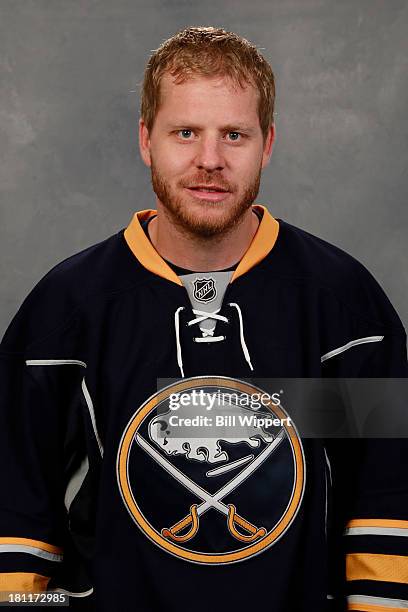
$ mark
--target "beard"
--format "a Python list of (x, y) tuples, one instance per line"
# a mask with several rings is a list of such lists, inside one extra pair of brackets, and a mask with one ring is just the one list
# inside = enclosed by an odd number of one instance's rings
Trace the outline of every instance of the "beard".
[(185, 198), (176, 194), (169, 183), (160, 173), (151, 159), (151, 179), (153, 190), (163, 206), (172, 223), (176, 225), (183, 233), (196, 238), (215, 238), (223, 236), (228, 233), (242, 221), (245, 213), (252, 205), (259, 192), (261, 173), (261, 166), (255, 177), (246, 184), (239, 198), (234, 198), (235, 193), (225, 182), (223, 178), (215, 174), (202, 173), (187, 182), (181, 182), (177, 185), (182, 188), (192, 184), (208, 184), (215, 183), (231, 191), (233, 203), (215, 202), (203, 200), (192, 203), (194, 196), (190, 196), (190, 201), (186, 191)]

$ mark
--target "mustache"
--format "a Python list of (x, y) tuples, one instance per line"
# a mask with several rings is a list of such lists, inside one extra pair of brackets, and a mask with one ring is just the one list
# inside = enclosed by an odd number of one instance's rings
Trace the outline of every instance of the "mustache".
[(200, 175), (198, 174), (190, 178), (181, 180), (179, 184), (182, 187), (189, 187), (192, 185), (204, 185), (202, 186), (211, 185), (216, 185), (222, 189), (230, 192), (234, 191), (234, 187), (226, 181), (223, 177), (215, 175)]

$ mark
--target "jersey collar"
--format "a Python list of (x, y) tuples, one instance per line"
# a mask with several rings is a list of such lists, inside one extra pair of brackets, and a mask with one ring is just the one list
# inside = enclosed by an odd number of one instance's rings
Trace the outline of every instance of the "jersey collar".
[[(125, 239), (131, 251), (144, 267), (155, 274), (179, 285), (183, 284), (176, 274), (158, 253), (146, 235), (141, 225), (144, 221), (157, 214), (157, 210), (147, 209), (135, 213), (124, 233)], [(251, 243), (233, 274), (230, 283), (247, 272), (265, 258), (275, 245), (279, 231), (279, 223), (269, 212), (266, 207), (259, 205), (253, 205), (254, 209), (261, 213), (262, 217), (257, 231)]]

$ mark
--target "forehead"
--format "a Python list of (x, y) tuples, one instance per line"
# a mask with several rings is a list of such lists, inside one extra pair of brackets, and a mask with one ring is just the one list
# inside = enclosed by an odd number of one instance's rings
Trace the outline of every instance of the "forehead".
[(160, 103), (156, 118), (169, 119), (178, 116), (196, 121), (198, 114), (204, 120), (217, 116), (230, 122), (240, 119), (244, 115), (247, 120), (258, 123), (258, 105), (259, 93), (252, 84), (246, 82), (243, 88), (228, 77), (213, 77), (193, 76), (180, 83), (171, 75), (165, 72), (160, 83)]

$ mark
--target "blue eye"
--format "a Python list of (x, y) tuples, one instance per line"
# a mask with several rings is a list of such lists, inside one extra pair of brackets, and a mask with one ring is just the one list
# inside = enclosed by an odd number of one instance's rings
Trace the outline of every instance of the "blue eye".
[(179, 130), (178, 134), (179, 133), (183, 139), (189, 139), (192, 133), (192, 130), (188, 129), (181, 129), (183, 130)]
[(236, 141), (238, 140), (240, 136), (241, 136), (239, 132), (236, 132), (233, 131), (228, 133), (228, 136), (229, 134), (231, 140)]

